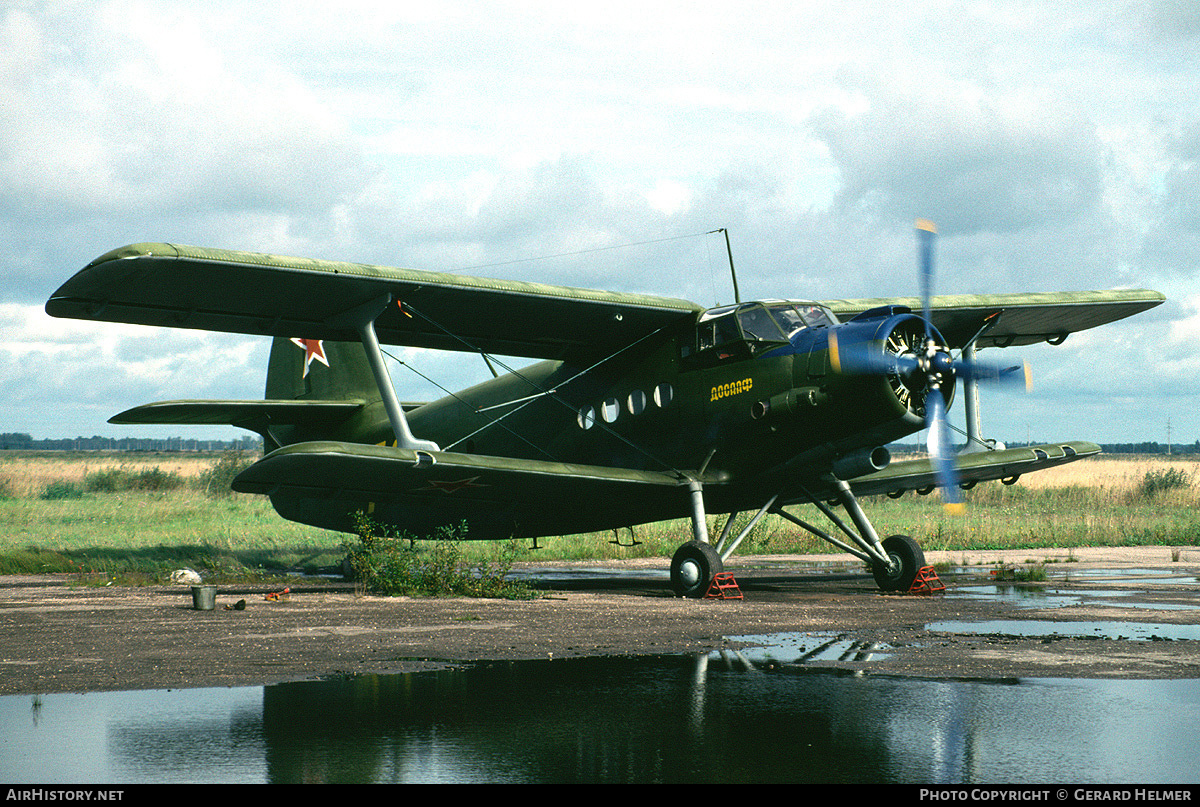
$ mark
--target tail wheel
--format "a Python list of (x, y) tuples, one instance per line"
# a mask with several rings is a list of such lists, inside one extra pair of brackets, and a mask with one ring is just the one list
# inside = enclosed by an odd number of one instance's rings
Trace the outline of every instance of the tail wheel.
[(679, 548), (673, 557), (671, 565), (671, 584), (676, 596), (696, 598), (703, 597), (707, 592), (714, 576), (723, 570), (723, 563), (719, 555), (711, 545), (697, 541), (691, 541)]
[(884, 591), (906, 591), (911, 588), (917, 574), (925, 565), (924, 554), (917, 542), (907, 535), (893, 535), (882, 542), (883, 549), (892, 561), (893, 568), (889, 569), (881, 564), (876, 563), (872, 567), (873, 576), (880, 589)]

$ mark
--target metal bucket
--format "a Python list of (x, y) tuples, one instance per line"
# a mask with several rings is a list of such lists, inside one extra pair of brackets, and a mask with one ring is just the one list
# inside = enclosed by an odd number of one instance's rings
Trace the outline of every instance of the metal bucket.
[(215, 610), (216, 586), (191, 586), (194, 608), (197, 610)]

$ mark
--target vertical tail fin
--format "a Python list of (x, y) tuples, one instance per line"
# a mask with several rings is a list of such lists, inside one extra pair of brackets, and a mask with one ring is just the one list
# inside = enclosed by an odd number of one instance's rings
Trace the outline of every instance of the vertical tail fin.
[[(380, 401), (381, 397), (362, 346), (358, 343), (292, 339), (278, 337), (273, 340), (266, 379), (265, 398), (269, 400), (358, 401), (369, 403)], [(312, 433), (300, 426), (279, 425), (270, 427), (264, 438), (268, 452), (283, 445), (303, 440), (326, 438), (331, 435)]]
[(265, 398), (276, 400), (371, 400), (380, 398), (375, 381), (361, 344), (292, 339), (278, 337), (273, 340), (266, 381)]

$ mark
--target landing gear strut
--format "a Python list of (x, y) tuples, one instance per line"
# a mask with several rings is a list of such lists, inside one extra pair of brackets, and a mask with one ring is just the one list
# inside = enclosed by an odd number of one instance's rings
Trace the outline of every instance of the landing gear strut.
[(723, 561), (719, 551), (709, 543), (702, 487), (699, 481), (691, 480), (688, 485), (692, 508), (692, 518), (693, 540), (680, 547), (673, 557), (671, 565), (671, 580), (672, 588), (677, 596), (695, 598), (703, 597), (707, 592), (715, 575), (723, 571)]
[(907, 535), (895, 535), (881, 541), (846, 482), (831, 477), (837, 496), (853, 524), (853, 530), (824, 503), (802, 488), (805, 499), (824, 513), (851, 541), (851, 545), (806, 522), (783, 509), (784, 505), (798, 503), (800, 500), (781, 502), (778, 494), (771, 497), (731, 542), (727, 541), (737, 512), (731, 513), (715, 548), (709, 542), (705, 520), (701, 485), (694, 481), (689, 485), (692, 497), (694, 539), (678, 549), (671, 563), (672, 588), (678, 596), (701, 597), (706, 594), (714, 576), (723, 571), (723, 562), (767, 513), (778, 515), (867, 563), (879, 588), (886, 592), (910, 590), (925, 561), (924, 554), (917, 542)]

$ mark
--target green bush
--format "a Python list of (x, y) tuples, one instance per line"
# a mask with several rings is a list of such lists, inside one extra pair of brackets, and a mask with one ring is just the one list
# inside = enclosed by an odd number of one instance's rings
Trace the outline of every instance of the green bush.
[(199, 486), (206, 496), (213, 498), (224, 498), (232, 495), (234, 491), (231, 486), (234, 479), (244, 470), (254, 463), (254, 458), (246, 456), (242, 450), (230, 450), (222, 453), (221, 457), (199, 476)]
[(50, 483), (46, 486), (39, 498), (43, 500), (48, 500), (55, 501), (60, 500), (79, 499), (84, 496), (84, 491), (77, 483), (67, 480), (61, 480)]
[(0, 575), (46, 574), (51, 573), (76, 573), (81, 570), (79, 565), (60, 552), (42, 549), (34, 546), (29, 546), (0, 553)]
[(1191, 484), (1188, 474), (1178, 467), (1166, 469), (1147, 471), (1137, 488), (1137, 497), (1145, 499), (1152, 498), (1156, 495), (1163, 492), (1189, 488)]
[(360, 511), (354, 520), (360, 544), (348, 547), (348, 560), (356, 580), (367, 592), (387, 596), (415, 595), (434, 596), (462, 596), (519, 599), (531, 596), (525, 585), (507, 579), (517, 548), (514, 544), (506, 545), (498, 562), (473, 567), (462, 558), (461, 543), (466, 533), (466, 524), (443, 528), (418, 545), (410, 535), (381, 526)]
[(999, 582), (1045, 582), (1048, 578), (1044, 563), (1033, 563), (1025, 566), (1013, 566), (1006, 564), (999, 565), (992, 573), (992, 578)]
[(149, 491), (156, 492), (174, 490), (183, 486), (184, 481), (178, 473), (162, 471), (159, 467), (137, 471), (124, 467), (118, 467), (92, 473), (85, 478), (84, 485), (86, 492), (111, 493), (130, 491)]

